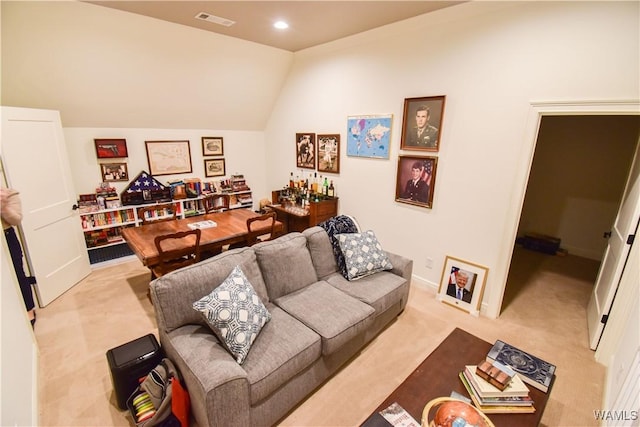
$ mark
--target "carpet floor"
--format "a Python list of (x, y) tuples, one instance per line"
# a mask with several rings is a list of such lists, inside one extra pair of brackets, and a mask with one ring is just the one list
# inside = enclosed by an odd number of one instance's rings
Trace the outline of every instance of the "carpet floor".
[[(588, 346), (586, 308), (599, 266), (598, 262), (574, 256), (556, 257), (517, 248), (514, 253), (501, 315), (498, 319), (477, 318), (437, 301), (435, 291), (413, 284), (406, 310), (355, 358), (279, 422), (283, 426), (357, 426), (369, 415), (456, 326), (489, 342), (500, 339), (530, 352), (557, 365), (557, 377), (542, 419), (542, 426), (598, 426), (592, 411), (601, 408), (604, 388), (605, 368), (594, 360), (594, 353)], [(149, 333), (157, 334), (153, 308), (146, 296), (150, 275), (137, 259), (119, 264), (94, 270), (87, 278), (46, 307), (39, 309), (35, 332), (39, 350), (39, 420), (41, 426), (134, 426), (132, 419), (117, 407), (106, 357), (107, 350)]]

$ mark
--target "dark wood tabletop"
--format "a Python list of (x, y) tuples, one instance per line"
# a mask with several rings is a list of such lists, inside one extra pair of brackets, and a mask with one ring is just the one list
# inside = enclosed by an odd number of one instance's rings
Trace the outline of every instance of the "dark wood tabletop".
[[(458, 375), (468, 365), (475, 365), (484, 359), (491, 348), (491, 344), (457, 327), (409, 376), (404, 382), (383, 401), (369, 418), (365, 422), (363, 426), (381, 425), (376, 414), (393, 403), (398, 402), (416, 421), (421, 422), (422, 414), (424, 408), (428, 402), (437, 397), (449, 397), (453, 390), (468, 398), (469, 397)], [(548, 399), (551, 388), (545, 393), (529, 386), (531, 396), (534, 402), (535, 412), (531, 414), (486, 414), (497, 427), (538, 426)]]
[[(151, 267), (158, 264), (158, 253), (154, 241), (156, 236), (190, 230), (188, 224), (207, 220), (211, 220), (217, 223), (216, 227), (201, 229), (201, 235), (200, 246), (202, 251), (211, 250), (230, 244), (243, 242), (248, 231), (246, 223), (247, 219), (260, 215), (248, 209), (235, 209), (221, 212), (168, 221), (163, 221), (142, 225), (138, 227), (130, 227), (122, 230), (122, 235), (131, 249), (135, 253), (145, 266)], [(276, 222), (276, 230), (282, 231), (282, 223)]]

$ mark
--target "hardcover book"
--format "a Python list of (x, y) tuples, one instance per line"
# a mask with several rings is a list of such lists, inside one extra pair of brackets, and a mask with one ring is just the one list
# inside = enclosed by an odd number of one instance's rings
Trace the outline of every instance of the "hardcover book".
[(466, 371), (460, 372), (459, 377), (470, 396), (475, 406), (485, 414), (498, 413), (535, 413), (535, 408), (532, 401), (529, 403), (517, 405), (515, 404), (484, 404), (480, 397), (476, 395), (473, 387), (469, 382)]
[(512, 368), (521, 379), (526, 383), (546, 393), (550, 385), (556, 370), (556, 366), (550, 363), (506, 343), (500, 340), (497, 340), (487, 355), (487, 360), (492, 362), (497, 361)]
[(477, 395), (482, 398), (497, 397), (524, 397), (529, 395), (529, 389), (518, 376), (514, 376), (513, 380), (507, 386), (504, 390), (500, 390), (477, 375), (475, 365), (466, 365), (464, 373), (476, 392)]

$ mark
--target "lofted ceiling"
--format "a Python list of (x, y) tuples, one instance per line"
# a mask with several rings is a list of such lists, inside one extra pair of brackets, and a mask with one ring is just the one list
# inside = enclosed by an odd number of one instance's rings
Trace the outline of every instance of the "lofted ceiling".
[[(126, 1), (112, 0), (110, 1), (85, 1), (90, 3), (213, 32), (294, 52), (416, 16), (461, 3), (464, 1), (310, 1), (303, 0), (281, 1), (153, 1)], [(203, 13), (229, 21), (236, 21), (233, 25), (227, 26), (196, 18)], [(285, 30), (275, 30), (272, 25), (280, 19), (289, 22), (289, 28)]]

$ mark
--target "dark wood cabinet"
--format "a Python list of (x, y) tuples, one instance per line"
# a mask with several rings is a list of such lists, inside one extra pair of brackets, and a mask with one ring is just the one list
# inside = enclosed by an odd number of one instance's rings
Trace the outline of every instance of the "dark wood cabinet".
[(283, 223), (285, 233), (296, 231), (300, 232), (308, 228), (319, 224), (332, 217), (337, 216), (338, 204), (338, 197), (325, 197), (317, 202), (309, 202), (308, 207), (304, 209), (300, 206), (280, 202), (280, 191), (272, 191), (272, 204), (268, 207), (276, 212), (278, 220)]

